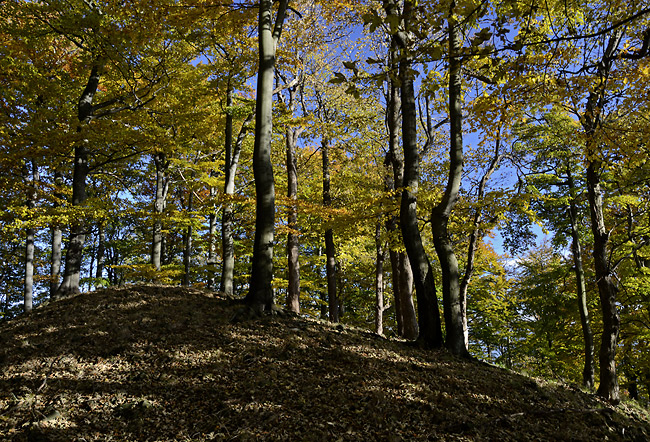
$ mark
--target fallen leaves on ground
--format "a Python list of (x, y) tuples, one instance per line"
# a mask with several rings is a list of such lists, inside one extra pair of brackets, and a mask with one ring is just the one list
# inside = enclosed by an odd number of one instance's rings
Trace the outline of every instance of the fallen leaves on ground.
[(650, 424), (647, 414), (631, 406), (612, 407), (574, 387), (543, 382), (482, 363), (457, 359), (444, 351), (423, 350), (403, 342), (388, 340), (364, 331), (303, 318), (276, 316), (230, 324), (238, 306), (233, 300), (199, 289), (157, 286), (139, 286), (121, 289), (108, 289), (64, 299), (36, 309), (29, 317), (22, 317), (0, 325), (0, 440), (30, 441), (192, 441), (235, 440), (341, 441), (494, 440), (505, 441), (544, 440), (650, 440)]

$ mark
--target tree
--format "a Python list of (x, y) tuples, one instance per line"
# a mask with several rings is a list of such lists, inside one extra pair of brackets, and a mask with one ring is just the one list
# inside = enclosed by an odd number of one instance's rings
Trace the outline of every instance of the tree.
[(413, 2), (406, 0), (404, 4), (404, 8), (400, 15), (396, 3), (389, 1), (383, 3), (388, 17), (400, 17), (403, 28), (392, 34), (396, 45), (400, 48), (399, 69), (400, 89), (402, 109), (402, 137), (404, 153), (404, 173), (400, 215), (400, 223), (404, 243), (413, 272), (418, 304), (419, 340), (427, 346), (436, 348), (443, 345), (442, 331), (432, 270), (421, 240), (417, 218), (417, 195), (419, 180), (419, 156), (417, 138), (417, 122), (414, 85), (413, 56), (411, 52), (411, 38), (410, 29), (413, 10)]
[(255, 137), (253, 165), (256, 193), (256, 211), (255, 234), (249, 292), (245, 298), (246, 304), (255, 312), (271, 311), (274, 300), (272, 287), (275, 208), (275, 191), (271, 158), (272, 118), (272, 99), (276, 48), (280, 37), (289, 0), (280, 0), (279, 7), (273, 22), (273, 2), (269, 0), (261, 0), (259, 7), (258, 39), (259, 49), (259, 66), (257, 86)]

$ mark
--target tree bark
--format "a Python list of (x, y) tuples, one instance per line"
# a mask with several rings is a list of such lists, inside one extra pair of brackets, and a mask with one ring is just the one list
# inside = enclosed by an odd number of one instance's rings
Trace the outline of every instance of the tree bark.
[[(406, 339), (413, 340), (417, 339), (419, 332), (412, 291), (413, 283), (413, 277), (408, 259), (404, 252), (392, 250), (392, 246), (389, 254), (391, 263), (392, 285), (397, 324), (398, 324), (398, 335)], [(391, 78), (389, 87), (387, 111), (387, 124), (389, 135), (389, 147), (385, 162), (386, 165), (392, 167), (392, 180), (387, 178), (386, 191), (392, 192), (403, 186), (404, 173), (403, 166), (403, 158), (400, 152), (399, 141), (400, 110), (401, 106), (399, 87), (395, 79)], [(390, 235), (402, 235), (399, 231), (399, 216), (390, 216), (386, 223), (386, 228)], [(393, 40), (390, 53), (389, 62), (393, 69), (398, 70), (398, 52), (397, 43)]]
[[(288, 227), (287, 242), (288, 282), (288, 288), (286, 302), (286, 307), (292, 312), (298, 314), (300, 310), (299, 295), (300, 297), (300, 274), (299, 251), (298, 222), (297, 199), (298, 181), (296, 151), (297, 138), (302, 131), (300, 128), (291, 128), (288, 125), (285, 132), (287, 180), (287, 194), (289, 201), (287, 220)], [(296, 88), (294, 87), (289, 89), (289, 97), (288, 110), (293, 113), (296, 92)]]
[[(233, 147), (232, 142), (232, 116), (227, 114), (226, 121), (226, 133), (225, 148), (226, 152), (225, 167), (225, 178), (224, 189), (225, 201), (223, 206), (222, 219), (222, 271), (220, 285), (220, 291), (227, 295), (232, 295), (234, 290), (234, 264), (235, 260), (233, 232), (234, 213), (233, 212), (233, 204), (230, 200), (234, 194), (235, 188), (235, 180), (242, 146), (249, 129), (249, 125), (253, 118), (254, 113), (250, 113), (243, 123)], [(228, 107), (232, 105), (232, 89), (230, 88), (228, 103)]]
[[(33, 227), (28, 227), (26, 231), (25, 256), (24, 263), (24, 301), (23, 308), (25, 313), (31, 313), (33, 306), (34, 261), (35, 253), (34, 237), (37, 230)], [(26, 206), (30, 213), (36, 207), (37, 195), (37, 186), (40, 179), (37, 165), (35, 160), (31, 160), (31, 177), (26, 163), (25, 165), (24, 174), (24, 180), (28, 186)]]
[[(54, 298), (60, 282), (59, 280), (60, 274), (62, 253), (62, 232), (61, 228), (58, 224), (54, 223), (51, 228), (51, 255), (50, 278), (50, 289), (49, 293), (51, 298)], [(54, 177), (55, 192), (54, 195), (56, 200), (64, 199), (60, 189), (63, 185), (63, 176), (61, 172), (55, 170)], [(59, 204), (55, 203), (55, 208), (59, 206)]]
[(570, 222), (572, 243), (571, 245), (573, 260), (579, 311), (583, 334), (584, 350), (583, 386), (591, 390), (594, 386), (594, 346), (593, 335), (590, 325), (587, 303), (587, 297), (584, 270), (582, 263), (582, 250), (579, 237), (578, 226), (578, 213), (575, 201), (575, 185), (569, 168), (567, 168), (567, 182), (571, 196), (568, 211)]
[(459, 270), (458, 263), (448, 231), (448, 223), (451, 213), (457, 202), (462, 174), (463, 162), (461, 67), (460, 48), (461, 38), (457, 23), (453, 16), (455, 2), (452, 2), (448, 19), (449, 31), (449, 107), (450, 129), (450, 160), (448, 181), (441, 202), (432, 210), (431, 219), (434, 246), (441, 265), (442, 277), (443, 306), (445, 322), (446, 338), (446, 346), (453, 354), (461, 356), (468, 356), (468, 344), (465, 338), (463, 313), (465, 309), (465, 300), (460, 297)]
[[(192, 253), (192, 234), (193, 230), (191, 225), (188, 225), (184, 233), (183, 240), (183, 256), (184, 272), (182, 281), (182, 285), (186, 287), (190, 285), (191, 257)], [(191, 189), (188, 189), (187, 215), (189, 216), (193, 208), (193, 193)]]
[(384, 250), (382, 246), (381, 235), (381, 225), (378, 221), (376, 225), (375, 239), (376, 253), (375, 278), (375, 292), (376, 298), (375, 321), (375, 333), (383, 337), (383, 315), (386, 308), (384, 304), (384, 284), (383, 280), (384, 272), (383, 268), (384, 264), (385, 256)]
[[(417, 127), (415, 99), (411, 56), (404, 49), (399, 65), (401, 84), (402, 122), (402, 131), (404, 155), (404, 189), (402, 193), (400, 216), (400, 222), (404, 243), (413, 272), (418, 308), (419, 341), (428, 347), (437, 348), (443, 346), (443, 341), (440, 317), (432, 270), (421, 240), (417, 216), (417, 195), (419, 184), (419, 155), (417, 143)], [(407, 0), (404, 5), (411, 5)]]
[(617, 29), (609, 39), (602, 58), (598, 65), (598, 84), (589, 94), (582, 123), (586, 136), (585, 151), (587, 162), (586, 176), (591, 225), (594, 241), (593, 253), (596, 279), (599, 293), (603, 322), (601, 345), (599, 353), (600, 373), (600, 383), (596, 393), (612, 403), (618, 403), (621, 399), (617, 377), (615, 356), (620, 326), (620, 318), (617, 310), (616, 301), (618, 290), (615, 273), (610, 261), (609, 250), (609, 233), (605, 225), (603, 206), (604, 202), (604, 191), (601, 184), (602, 162), (597, 133), (601, 123), (601, 112), (604, 107), (606, 84), (612, 65), (612, 57), (621, 40), (621, 31)]
[(98, 224), (98, 241), (97, 258), (96, 278), (101, 279), (103, 276), (104, 267), (105, 263), (105, 229), (103, 223)]
[(153, 156), (156, 172), (156, 191), (154, 203), (154, 218), (151, 255), (151, 262), (155, 269), (160, 271), (163, 259), (162, 215), (166, 207), (166, 201), (169, 187), (169, 183), (167, 177), (167, 171), (170, 163), (163, 152), (157, 152)]
[[(401, 18), (403, 29), (393, 34), (391, 45), (400, 49), (399, 62), (400, 94), (402, 106), (402, 135), (404, 155), (404, 163), (403, 186), (400, 210), (400, 224), (403, 240), (412, 270), (418, 306), (418, 326), (419, 330), (418, 341), (428, 347), (437, 348), (444, 345), (439, 310), (432, 270), (421, 240), (417, 216), (417, 196), (419, 184), (419, 155), (417, 143), (417, 127), (414, 85), (413, 61), (409, 49), (409, 28), (413, 5), (411, 0), (406, 0)], [(400, 17), (396, 2), (391, 0), (384, 0), (384, 8), (388, 16)]]
[[(213, 212), (208, 215), (208, 232), (209, 238), (207, 262), (207, 276), (206, 287), (209, 289), (216, 289), (216, 251), (217, 219), (217, 214), (213, 209)], [(210, 198), (212, 199), (216, 197), (216, 188), (212, 187), (210, 189)]]
[(485, 189), (488, 181), (491, 176), (496, 170), (500, 162), (503, 157), (500, 153), (500, 138), (497, 138), (495, 145), (495, 152), (488, 168), (481, 178), (477, 194), (477, 201), (478, 205), (472, 222), (473, 228), (470, 236), (465, 271), (459, 287), (459, 297), (461, 301), (462, 309), (463, 332), (465, 344), (468, 345), (468, 330), (466, 309), (468, 288), (474, 272), (474, 263), (476, 250), (479, 242), (483, 235), (483, 231), (480, 226), (482, 219), (482, 206), (485, 195)]
[[(332, 228), (328, 228), (325, 232), (326, 273), (329, 318), (330, 322), (336, 323), (340, 321), (340, 308), (337, 290), (337, 284), (336, 253)], [(330, 140), (324, 136), (321, 143), (322, 169), (323, 195), (323, 205), (327, 208), (331, 207), (332, 203), (330, 188), (329, 155), (329, 148)]]
[[(65, 268), (62, 282), (55, 294), (56, 298), (80, 293), (80, 276), (86, 232), (86, 225), (78, 218), (70, 225), (70, 237), (66, 253)], [(80, 140), (74, 150), (74, 160), (72, 190), (72, 205), (76, 207), (82, 206), (87, 199), (86, 188), (86, 180), (89, 172), (88, 159), (89, 152), (85, 140)], [(78, 104), (78, 122), (77, 133), (82, 132), (84, 126), (93, 116), (93, 107), (92, 103), (98, 88), (103, 66), (99, 63), (94, 63), (88, 81), (80, 97)]]
[(272, 0), (261, 0), (259, 7), (259, 67), (257, 87), (255, 139), (253, 158), (253, 169), (256, 192), (256, 211), (255, 232), (251, 275), (249, 291), (245, 298), (246, 304), (256, 313), (271, 310), (274, 300), (272, 284), (275, 211), (275, 193), (273, 171), (271, 159), (272, 125), (272, 100), (276, 46), (280, 36), (287, 6), (289, 0), (280, 0), (275, 25), (272, 20), (273, 6)]

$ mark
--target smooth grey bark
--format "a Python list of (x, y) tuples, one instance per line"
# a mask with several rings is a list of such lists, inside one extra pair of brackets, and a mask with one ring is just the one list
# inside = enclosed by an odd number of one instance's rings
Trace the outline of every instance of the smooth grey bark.
[(477, 197), (477, 202), (478, 206), (474, 214), (472, 222), (473, 227), (470, 236), (465, 269), (459, 288), (459, 297), (461, 301), (462, 309), (462, 319), (464, 339), (466, 346), (468, 343), (468, 331), (466, 307), (468, 290), (474, 271), (475, 254), (479, 241), (483, 236), (484, 232), (480, 225), (482, 221), (482, 206), (485, 196), (485, 190), (487, 183), (491, 176), (496, 170), (503, 156), (500, 152), (500, 138), (497, 138), (495, 145), (495, 151), (487, 170), (484, 173), (479, 182)]
[(272, 284), (275, 211), (275, 192), (273, 171), (271, 159), (272, 125), (272, 107), (274, 72), (276, 46), (280, 37), (285, 15), (289, 0), (280, 0), (275, 24), (273, 24), (273, 0), (261, 0), (259, 7), (258, 40), (259, 44), (259, 67), (256, 98), (256, 118), (253, 160), (253, 169), (256, 194), (256, 209), (255, 232), (250, 283), (249, 289), (244, 302), (255, 312), (271, 311), (274, 300)]
[[(393, 35), (394, 42), (401, 48), (399, 64), (400, 92), (402, 107), (402, 135), (404, 155), (404, 168), (403, 187), (400, 211), (400, 223), (403, 239), (413, 274), (418, 306), (419, 341), (427, 347), (436, 348), (444, 346), (440, 316), (431, 266), (423, 246), (419, 229), (417, 215), (417, 196), (419, 185), (419, 155), (417, 143), (417, 129), (416, 110), (412, 64), (412, 56), (409, 51), (408, 38), (408, 28), (413, 5), (407, 0), (404, 4), (402, 19), (405, 29)], [(399, 16), (395, 3), (391, 1), (384, 1), (384, 7), (389, 16)]]
[[(77, 218), (72, 223), (70, 227), (70, 235), (66, 251), (65, 268), (62, 282), (55, 294), (55, 298), (76, 294), (80, 292), (79, 288), (83, 248), (85, 241), (87, 227), (83, 221)], [(74, 156), (72, 190), (72, 205), (76, 207), (83, 205), (87, 199), (86, 186), (86, 181), (89, 171), (88, 159), (89, 153), (86, 145), (87, 141), (82, 139), (74, 148)], [(77, 107), (78, 113), (78, 123), (77, 132), (80, 133), (93, 116), (93, 100), (98, 89), (103, 63), (94, 63), (88, 81), (79, 99)]]
[(596, 393), (612, 403), (619, 403), (620, 394), (615, 361), (617, 343), (620, 327), (620, 318), (616, 304), (618, 289), (615, 272), (610, 260), (609, 247), (609, 231), (606, 227), (604, 217), (604, 192), (601, 181), (603, 165), (597, 134), (602, 122), (601, 112), (605, 103), (606, 82), (612, 67), (612, 58), (620, 42), (622, 33), (618, 29), (609, 38), (602, 58), (597, 65), (598, 82), (589, 94), (581, 124), (586, 135), (585, 150), (587, 163), (586, 180), (592, 232), (594, 240), (593, 253), (596, 279), (599, 292), (603, 324), (599, 355), (600, 371), (600, 383)]
[(152, 236), (151, 258), (151, 262), (155, 269), (160, 271), (163, 259), (163, 252), (162, 215), (165, 209), (169, 187), (169, 181), (167, 175), (167, 171), (170, 163), (163, 151), (153, 154), (153, 158), (156, 171), (156, 190), (154, 202), (154, 220)]
[[(208, 215), (208, 232), (209, 238), (207, 262), (206, 263), (208, 268), (207, 273), (206, 287), (209, 289), (215, 289), (216, 285), (216, 253), (217, 215), (215, 211), (214, 211)], [(213, 199), (217, 196), (216, 188), (212, 187), (210, 189), (210, 198)]]
[(573, 176), (567, 166), (567, 183), (571, 197), (569, 203), (568, 212), (570, 223), (572, 241), (571, 246), (574, 267), (574, 271), (576, 278), (576, 288), (579, 312), (583, 334), (584, 348), (583, 386), (589, 389), (593, 389), (594, 385), (594, 347), (593, 334), (591, 329), (587, 304), (587, 296), (584, 269), (582, 262), (582, 249), (579, 236), (578, 227), (578, 212), (575, 200), (575, 195), (576, 191)]
[(97, 256), (96, 258), (97, 262), (96, 273), (95, 277), (99, 279), (103, 277), (103, 273), (105, 264), (105, 228), (103, 223), (98, 224), (98, 241)]
[(449, 34), (449, 98), (450, 144), (449, 153), (450, 159), (448, 180), (441, 202), (432, 209), (431, 220), (434, 246), (441, 266), (442, 278), (443, 308), (445, 321), (446, 339), (446, 346), (453, 354), (461, 356), (469, 356), (468, 349), (468, 343), (465, 338), (463, 313), (466, 309), (465, 300), (461, 298), (459, 272), (459, 266), (448, 231), (448, 221), (453, 209), (457, 203), (463, 167), (462, 108), (461, 75), (461, 37), (458, 22), (452, 17), (456, 2), (452, 2), (448, 18)]
[[(338, 295), (337, 286), (336, 252), (332, 228), (327, 228), (324, 235), (326, 259), (326, 272), (328, 307), (329, 318), (330, 322), (336, 323), (340, 321), (340, 303)], [(331, 207), (332, 201), (330, 188), (329, 151), (330, 140), (325, 136), (321, 142), (322, 169), (323, 197), (323, 205), (327, 208)]]
[[(300, 272), (299, 251), (298, 218), (297, 202), (298, 180), (296, 150), (297, 139), (304, 129), (303, 127), (291, 127), (287, 125), (285, 132), (286, 158), (287, 178), (287, 194), (289, 201), (287, 217), (288, 230), (287, 239), (288, 285), (286, 301), (286, 306), (288, 310), (297, 314), (300, 312)], [(287, 105), (287, 110), (292, 114), (295, 109), (295, 105), (297, 86), (288, 88), (289, 98)]]
[[(34, 265), (35, 250), (34, 237), (37, 230), (33, 227), (26, 228), (25, 256), (24, 261), (24, 286), (23, 309), (26, 314), (32, 312), (33, 302)], [(27, 194), (26, 207), (30, 213), (36, 207), (37, 195), (37, 187), (40, 179), (37, 164), (35, 160), (31, 160), (31, 175), (26, 162), (24, 166), (24, 179), (27, 185)]]
[(300, 273), (299, 250), (299, 239), (297, 230), (298, 226), (297, 195), (298, 182), (297, 173), (297, 161), (295, 153), (296, 145), (296, 141), (298, 133), (296, 129), (287, 128), (286, 133), (286, 143), (287, 153), (286, 162), (288, 178), (288, 186), (287, 195), (289, 199), (289, 205), (287, 217), (288, 228), (287, 241), (288, 283), (288, 287), (286, 305), (289, 310), (295, 313), (300, 313), (300, 308), (299, 298), (300, 294)]
[[(190, 286), (191, 257), (192, 253), (192, 234), (193, 230), (191, 224), (185, 230), (183, 237), (183, 258), (184, 272), (182, 280), (182, 286)], [(188, 198), (187, 209), (188, 215), (193, 209), (193, 193), (190, 188)]]
[[(61, 265), (62, 251), (62, 232), (61, 227), (55, 223), (51, 227), (51, 253), (50, 276), (50, 287), (49, 294), (51, 298), (55, 298), (55, 293), (59, 286), (60, 281), (59, 281)], [(55, 200), (63, 200), (63, 196), (60, 189), (63, 187), (63, 174), (59, 171), (54, 171), (54, 179), (55, 193), (54, 191)], [(58, 202), (56, 202), (54, 208), (59, 206)]]
[[(391, 247), (389, 253), (391, 266), (392, 286), (396, 317), (398, 328), (398, 335), (406, 339), (413, 340), (417, 339), (419, 333), (416, 312), (413, 300), (413, 277), (407, 255), (402, 251), (396, 251)], [(400, 151), (400, 139), (399, 132), (401, 105), (399, 87), (395, 77), (391, 76), (388, 90), (386, 120), (389, 137), (388, 150), (385, 161), (385, 166), (390, 167), (393, 172), (388, 171), (385, 187), (387, 191), (392, 193), (399, 188), (403, 187), (403, 156)], [(390, 216), (386, 221), (386, 228), (391, 236), (402, 235), (399, 231), (399, 216)], [(388, 62), (396, 75), (398, 68), (398, 49), (397, 44), (393, 38)]]
[[(234, 196), (236, 175), (242, 146), (245, 138), (248, 133), (249, 127), (255, 114), (251, 112), (245, 120), (242, 125), (234, 145), (232, 143), (232, 116), (227, 114), (226, 120), (225, 161), (225, 176), (224, 189), (225, 201), (223, 207), (221, 223), (222, 225), (222, 271), (220, 285), (220, 291), (228, 295), (232, 295), (234, 290), (234, 259), (235, 255), (234, 250), (233, 227), (234, 218), (233, 207), (233, 203), (229, 200)], [(232, 104), (232, 89), (229, 94), (230, 98), (228, 101), (230, 107)]]
[(234, 194), (235, 179), (238, 162), (238, 155), (233, 154), (233, 118), (231, 110), (233, 103), (233, 88), (229, 81), (228, 85), (226, 103), (227, 107), (225, 127), (225, 179), (224, 186), (225, 202), (222, 214), (222, 270), (220, 286), (220, 290), (227, 295), (232, 295), (233, 291), (234, 267), (234, 244), (232, 228), (233, 216), (233, 208), (232, 204), (229, 200)]
[[(82, 254), (86, 236), (86, 225), (81, 219), (75, 219), (70, 227), (70, 233), (69, 240), (67, 245), (63, 280), (56, 293), (56, 298), (72, 295), (76, 294), (80, 292), (80, 276), (82, 260)], [(88, 152), (85, 146), (80, 145), (75, 148), (75, 159), (73, 175), (73, 183), (72, 206), (80, 206), (86, 201), (87, 197), (85, 188), (86, 180), (88, 173)]]
[(390, 307), (384, 305), (384, 270), (385, 252), (382, 244), (381, 235), (381, 225), (378, 221), (376, 225), (375, 238), (376, 253), (375, 276), (375, 295), (376, 299), (375, 308), (375, 333), (383, 337), (383, 319), (384, 311)]

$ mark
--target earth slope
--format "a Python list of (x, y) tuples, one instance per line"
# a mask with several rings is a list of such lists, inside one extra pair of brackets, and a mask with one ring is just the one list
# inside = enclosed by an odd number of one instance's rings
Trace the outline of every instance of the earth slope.
[(486, 364), (456, 359), (445, 352), (423, 350), (362, 331), (301, 318), (276, 316), (230, 323), (238, 307), (233, 301), (199, 290), (175, 287), (141, 286), (124, 289), (108, 289), (55, 302), (35, 310), (32, 315), (0, 324), (0, 441), (184, 441), (235, 440), (339, 441), (496, 440), (500, 441), (551, 440), (597, 441), (604, 440), (650, 440), (649, 416), (627, 405), (613, 408), (594, 397), (569, 386), (532, 379)]

